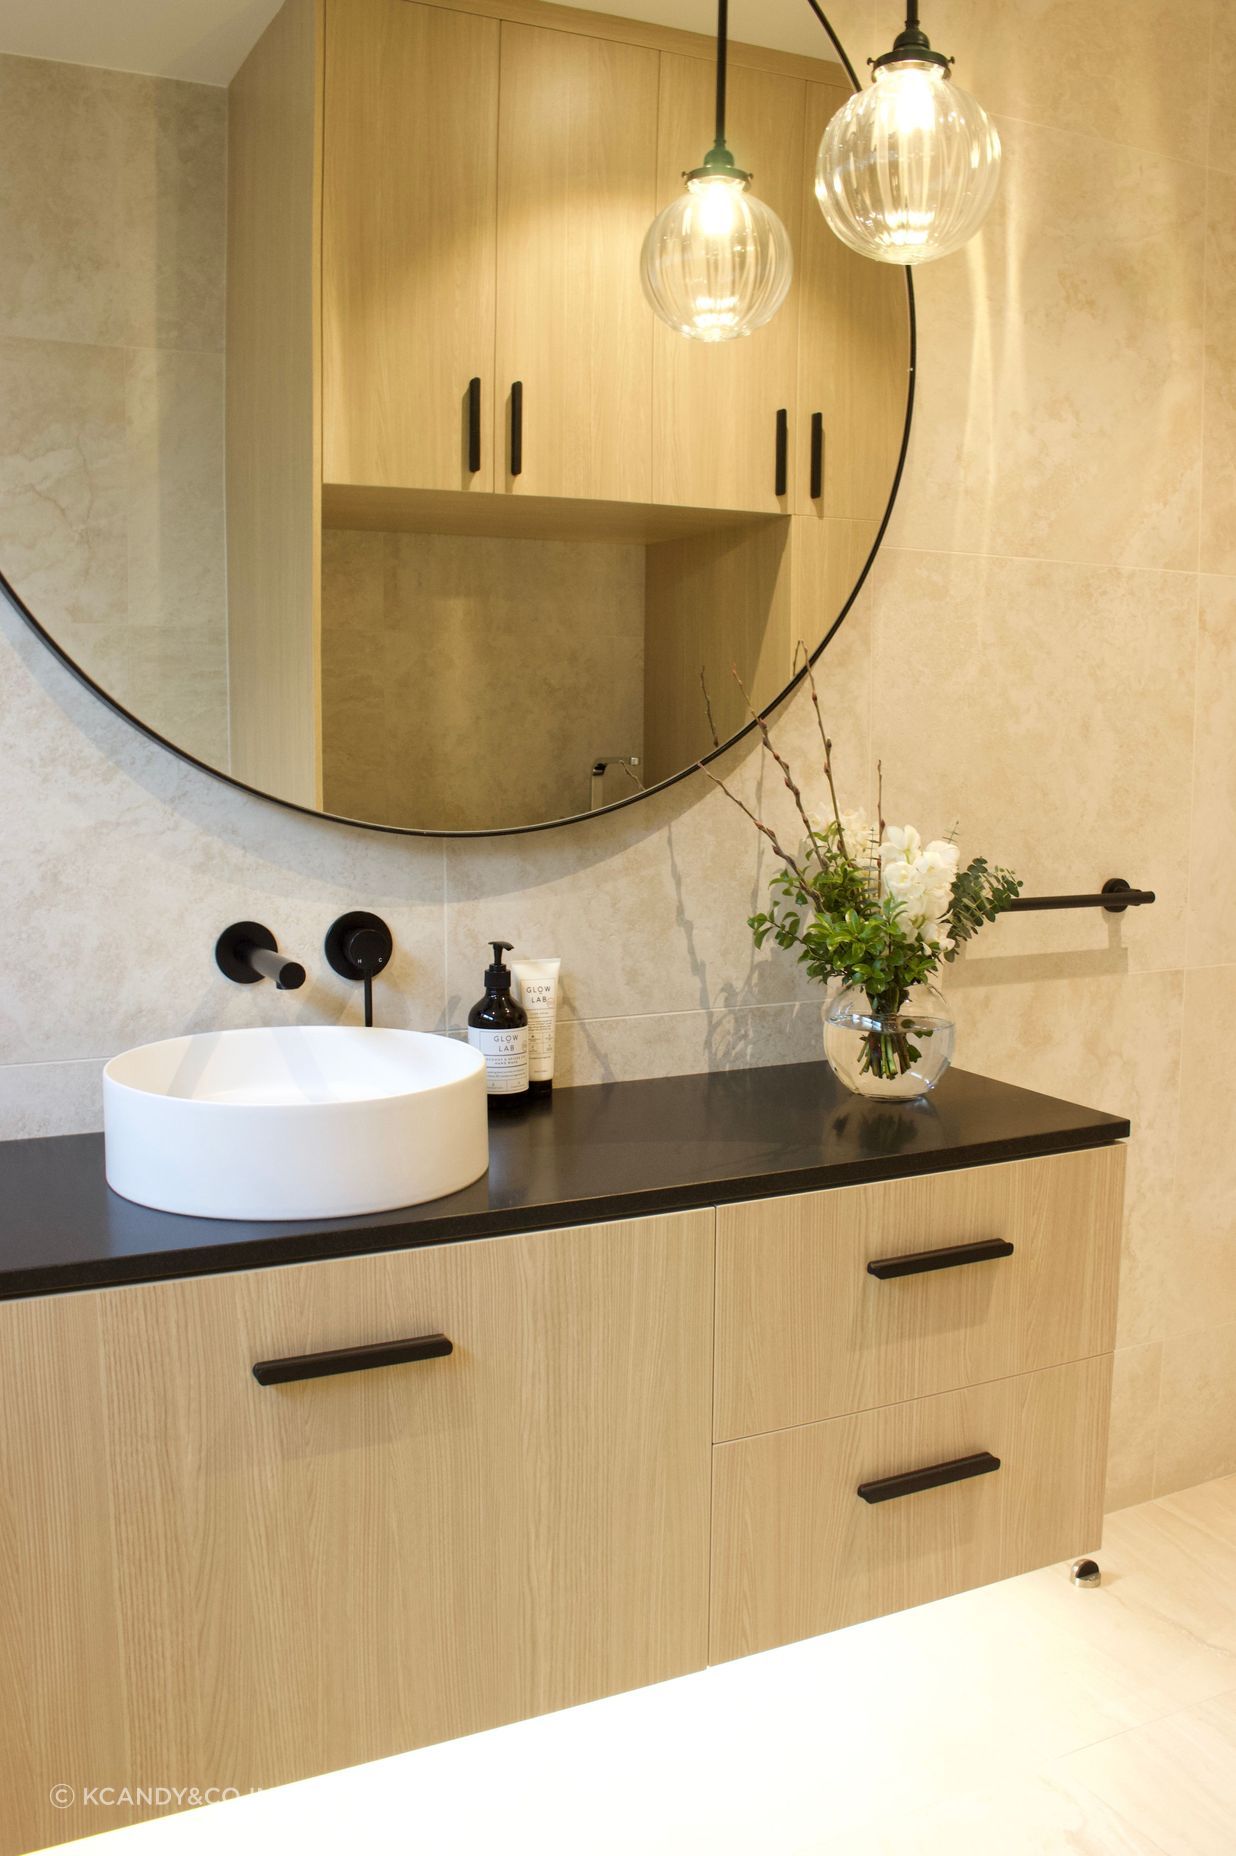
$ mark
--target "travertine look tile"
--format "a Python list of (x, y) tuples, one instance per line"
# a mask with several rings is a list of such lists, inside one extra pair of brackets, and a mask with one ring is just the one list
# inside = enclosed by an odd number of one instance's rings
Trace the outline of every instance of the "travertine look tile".
[(923, 19), (934, 46), (956, 58), (955, 81), (993, 112), (1118, 143), (1127, 143), (1198, 164), (1206, 160), (1205, 76), (1209, 45), (1211, 0), (1127, 0), (1116, 13), (1108, 0), (1020, 0), (1015, 10), (988, 0), (933, 0)]
[(1138, 1827), (1165, 1856), (1231, 1856), (1233, 1811), (1236, 1805), (1236, 1696), (1234, 1692), (1088, 1747), (1059, 1762), (1060, 1778), (1118, 1810), (1124, 1822)]
[(1195, 568), (1199, 493), (1203, 236), (1203, 198), (1195, 168), (1144, 151), (1001, 118), (1006, 168), (1000, 194), (985, 228), (962, 255), (920, 269), (915, 280), (921, 317), (920, 385), (910, 469), (890, 536), (897, 545), (1169, 568)]
[(0, 564), (17, 593), (72, 655), (84, 655), (88, 640), (123, 628), (127, 615), (127, 531), (125, 391), (126, 356), (119, 350), (0, 338)]
[(1069, 966), (1053, 955), (1024, 961), (977, 960), (959, 965), (947, 985), (958, 1023), (956, 1061), (961, 1067), (1127, 1117), (1131, 1120), (1117, 1340), (1122, 1347), (1159, 1338), (1165, 1284), (1181, 1263), (1180, 1221), (1173, 1199), (1183, 978), (1179, 973), (1121, 974)]
[(1236, 1323), (1172, 1337), (1164, 1341), (1159, 1434), (1156, 1463), (1156, 1494), (1164, 1495), (1213, 1477), (1228, 1476), (1236, 1472)]
[(1105, 1506), (1109, 1513), (1150, 1499), (1154, 1492), (1154, 1465), (1160, 1389), (1161, 1345), (1157, 1342), (1118, 1349), (1115, 1356)]
[[(1182, 1034), (1179, 1142), (1175, 1193), (1176, 1267), (1165, 1275), (1161, 1297), (1160, 1332), (1174, 1336), (1236, 1317), (1236, 1098), (1226, 1085), (1227, 1061), (1222, 1028), (1236, 981), (1236, 966), (1205, 968), (1186, 974)], [(1232, 1432), (1236, 1444), (1236, 1407), (1232, 1408)]]
[(1195, 757), (1191, 821), (1187, 960), (1194, 967), (1236, 962), (1236, 870), (1230, 850), (1236, 842), (1236, 781), (1232, 767), (1233, 744), (1236, 740), (1236, 578), (1202, 576), (1199, 581), (1199, 622), (1196, 689)]
[(58, 1063), (0, 1064), (0, 1141), (43, 1137), (96, 1131), (102, 1127), (101, 1062), (82, 1061)]
[(876, 562), (872, 669), (875, 743), (884, 763), (886, 814), (916, 822), (927, 836), (946, 835), (958, 821), (964, 855), (980, 853), (1018, 872), (1027, 894), (1094, 893), (1112, 875), (1157, 891), (1156, 906), (1116, 917), (1099, 910), (1011, 916), (978, 937), (973, 957), (991, 968), (1046, 951), (1090, 958), (1097, 971), (1119, 972), (1181, 963), (1189, 850), (1180, 824), (1188, 815), (1191, 788), (1196, 589), (1192, 576), (892, 550)]
[(1236, 574), (1236, 511), (1233, 500), (1233, 482), (1236, 477), (1236, 176), (1214, 172), (1209, 175), (1207, 219), (1204, 428), (1200, 566), (1205, 573)]
[(93, 344), (221, 349), (223, 344), (226, 90), (80, 66), (5, 56), (0, 56), (0, 116), (6, 131), (5, 185), (0, 194), (0, 334)]
[(559, 1087), (795, 1063), (823, 1063), (821, 1003), (813, 1000), (798, 1004), (757, 1006), (739, 1010), (660, 1013), (620, 1018), (562, 1021), (557, 1034), (556, 1081)]

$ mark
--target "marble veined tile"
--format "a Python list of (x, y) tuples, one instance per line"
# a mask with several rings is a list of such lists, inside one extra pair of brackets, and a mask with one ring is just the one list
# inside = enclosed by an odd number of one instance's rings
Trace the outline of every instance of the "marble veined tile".
[(1082, 1788), (1139, 1828), (1165, 1856), (1230, 1856), (1236, 1815), (1236, 1691), (1078, 1751), (1059, 1763), (1059, 1774), (1072, 1788)]

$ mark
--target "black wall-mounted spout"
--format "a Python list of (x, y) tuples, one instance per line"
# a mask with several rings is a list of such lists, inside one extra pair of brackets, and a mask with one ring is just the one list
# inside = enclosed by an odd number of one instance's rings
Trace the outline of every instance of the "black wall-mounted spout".
[(238, 984), (251, 984), (264, 979), (272, 979), (279, 990), (295, 990), (304, 985), (306, 978), (304, 967), (280, 954), (274, 937), (264, 925), (252, 922), (240, 922), (232, 925), (221, 934), (215, 946), (215, 962), (227, 978)]
[(393, 954), (393, 937), (387, 925), (378, 916), (362, 911), (352, 911), (338, 918), (328, 931), (325, 942), (325, 952), (330, 967), (342, 977), (364, 983), (364, 1024), (368, 1029), (373, 1027), (373, 1007), (372, 984), (374, 977), (386, 967)]

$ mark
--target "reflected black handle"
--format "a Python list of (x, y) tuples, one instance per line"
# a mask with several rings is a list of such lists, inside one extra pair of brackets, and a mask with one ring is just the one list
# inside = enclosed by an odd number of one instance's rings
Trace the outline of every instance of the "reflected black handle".
[(867, 1272), (881, 1280), (901, 1277), (1011, 1256), (1014, 1252), (1013, 1244), (1005, 1240), (992, 1239), (973, 1242), (887, 1259), (868, 1261)]
[(810, 497), (813, 501), (821, 499), (823, 492), (824, 429), (823, 413), (818, 411), (812, 414), (811, 425), (810, 460)]
[(777, 411), (776, 424), (775, 495), (780, 498), (787, 494), (788, 469), (788, 410), (783, 408)]
[(1000, 1459), (986, 1452), (976, 1454), (905, 1474), (876, 1480), (859, 1485), (856, 1492), (861, 1499), (872, 1504), (894, 1499), (917, 1492), (992, 1473), (1001, 1468)]
[(510, 432), (510, 475), (514, 477), (522, 474), (523, 418), (523, 381), (517, 381), (512, 384), (510, 398), (511, 427)]
[(252, 1366), (253, 1376), (260, 1385), (268, 1386), (444, 1357), (453, 1353), (453, 1343), (444, 1334), (426, 1336), (258, 1362)]
[(469, 383), (468, 392), (468, 472), (475, 474), (481, 470), (481, 381), (479, 377), (473, 377)]

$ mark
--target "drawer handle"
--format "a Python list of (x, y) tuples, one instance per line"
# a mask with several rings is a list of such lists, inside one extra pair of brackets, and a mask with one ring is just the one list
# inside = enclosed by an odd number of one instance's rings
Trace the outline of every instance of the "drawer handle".
[(512, 384), (510, 392), (510, 459), (509, 474), (513, 477), (521, 476), (523, 468), (523, 381), (517, 381)]
[(257, 1362), (251, 1369), (259, 1385), (268, 1386), (444, 1357), (453, 1353), (453, 1343), (444, 1334), (433, 1335)]
[(925, 1490), (995, 1472), (1001, 1468), (1001, 1460), (988, 1452), (983, 1452), (919, 1470), (860, 1484), (857, 1489), (858, 1496), (868, 1503), (875, 1504)]
[(481, 441), (482, 383), (480, 377), (474, 377), (469, 381), (468, 396), (468, 469), (470, 474), (479, 473), (482, 464)]
[(775, 439), (775, 497), (782, 498), (787, 494), (788, 472), (788, 409), (782, 408), (776, 412)]
[(812, 414), (811, 424), (810, 473), (810, 499), (817, 502), (823, 495), (824, 425), (822, 412), (817, 411)]
[(1004, 1258), (1015, 1254), (1012, 1242), (992, 1239), (910, 1254), (894, 1258), (868, 1261), (867, 1272), (882, 1280), (929, 1272), (989, 1260)]

